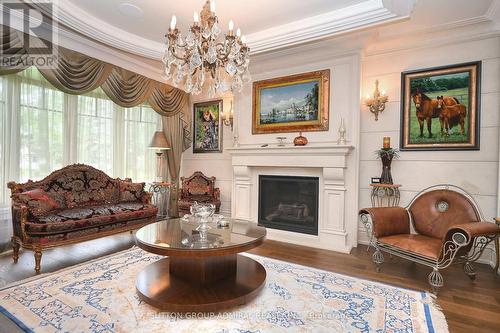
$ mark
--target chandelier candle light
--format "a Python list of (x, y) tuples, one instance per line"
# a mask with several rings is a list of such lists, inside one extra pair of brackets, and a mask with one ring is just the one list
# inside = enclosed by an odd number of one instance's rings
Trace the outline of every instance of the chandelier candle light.
[(165, 53), (163, 57), (165, 79), (172, 79), (174, 86), (179, 86), (184, 82), (184, 90), (195, 95), (201, 94), (204, 83), (208, 83), (208, 97), (214, 97), (217, 93), (221, 94), (230, 89), (234, 92), (240, 92), (244, 83), (250, 82), (249, 65), (249, 49), (239, 27), (234, 33), (234, 23), (231, 19), (228, 25), (229, 31), (222, 38), (218, 18), (215, 14), (215, 1), (206, 1), (200, 16), (196, 11), (193, 16), (194, 22), (186, 36), (182, 37), (180, 31), (176, 28), (177, 18), (173, 15), (165, 43)]

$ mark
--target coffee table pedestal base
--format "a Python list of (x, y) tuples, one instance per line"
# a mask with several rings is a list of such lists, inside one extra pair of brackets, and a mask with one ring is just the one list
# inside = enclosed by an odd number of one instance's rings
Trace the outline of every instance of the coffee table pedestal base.
[[(179, 312), (216, 312), (233, 307), (244, 304), (255, 298), (265, 284), (266, 272), (262, 265), (249, 257), (239, 255), (220, 256), (217, 260), (207, 258), (209, 262), (203, 263), (203, 259), (175, 258), (170, 266), (170, 258), (165, 258), (149, 265), (138, 274), (136, 288), (140, 299), (151, 305), (164, 311)], [(203, 273), (208, 265), (220, 266), (221, 271), (211, 268), (212, 272), (219, 272), (209, 278)]]

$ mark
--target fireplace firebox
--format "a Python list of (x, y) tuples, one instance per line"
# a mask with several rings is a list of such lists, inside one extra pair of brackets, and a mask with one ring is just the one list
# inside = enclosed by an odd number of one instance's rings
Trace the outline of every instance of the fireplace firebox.
[(318, 213), (319, 191), (319, 178), (315, 177), (306, 177), (259, 175), (259, 201), (258, 224), (264, 227), (301, 233), (314, 235), (318, 235)]

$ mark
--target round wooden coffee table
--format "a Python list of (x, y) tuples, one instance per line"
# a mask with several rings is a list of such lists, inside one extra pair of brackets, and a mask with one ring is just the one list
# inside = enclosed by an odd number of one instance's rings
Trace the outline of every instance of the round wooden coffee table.
[(261, 245), (266, 235), (266, 229), (248, 221), (230, 219), (228, 227), (217, 227), (213, 222), (208, 233), (208, 242), (200, 242), (196, 222), (179, 219), (170, 219), (145, 226), (136, 233), (136, 242), (139, 247), (149, 252), (169, 257), (160, 260), (149, 265), (138, 274), (136, 286), (139, 297), (147, 303), (162, 310), (176, 312), (214, 312), (244, 304), (253, 299), (265, 285), (266, 271), (262, 265), (249, 257), (237, 254)]

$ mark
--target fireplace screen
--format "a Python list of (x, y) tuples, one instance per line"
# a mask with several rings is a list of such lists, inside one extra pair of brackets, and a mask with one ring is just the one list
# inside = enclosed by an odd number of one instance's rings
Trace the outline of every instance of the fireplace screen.
[(259, 178), (259, 225), (270, 228), (315, 235), (318, 235), (318, 211), (319, 179), (316, 177), (297, 177), (261, 175)]

